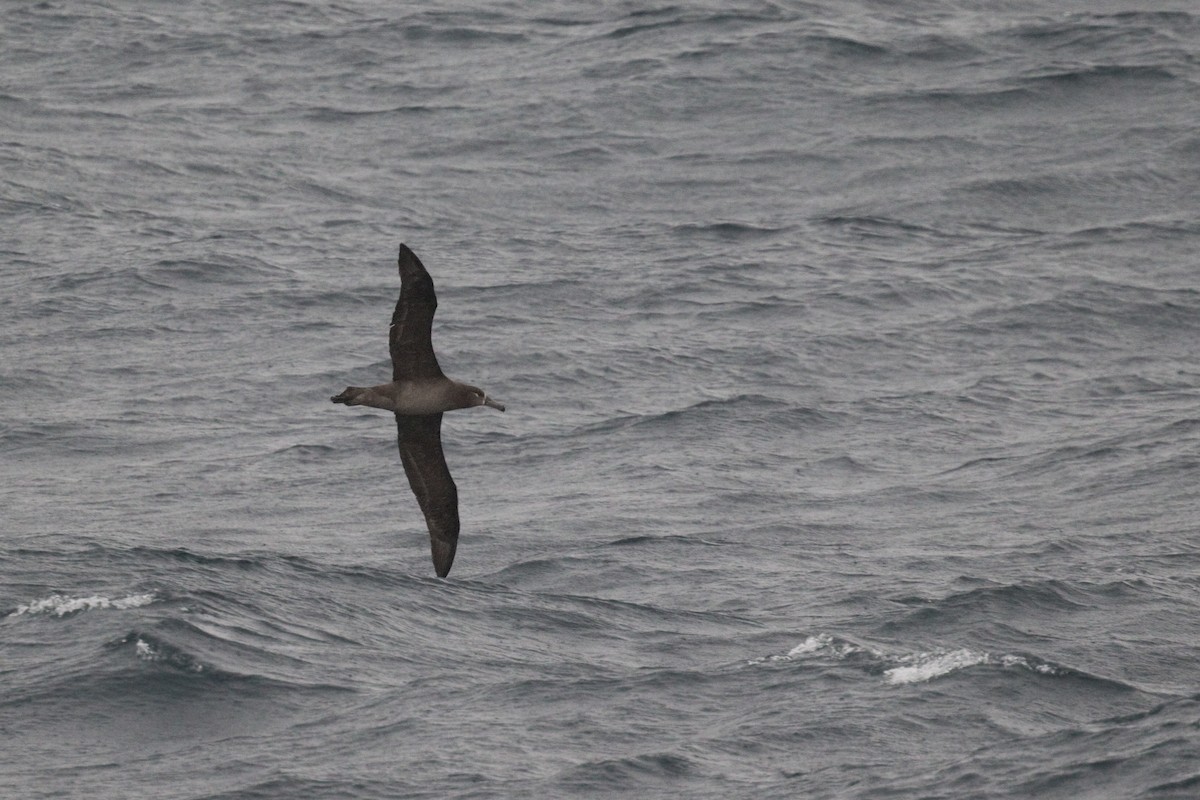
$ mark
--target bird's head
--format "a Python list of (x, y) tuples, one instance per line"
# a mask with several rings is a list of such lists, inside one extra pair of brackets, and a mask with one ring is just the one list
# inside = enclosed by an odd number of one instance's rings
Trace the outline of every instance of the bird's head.
[(471, 406), (477, 406), (484, 405), (498, 410), (502, 412), (505, 411), (505, 406), (501, 403), (490, 397), (482, 390), (477, 387), (469, 386), (467, 387), (471, 401)]

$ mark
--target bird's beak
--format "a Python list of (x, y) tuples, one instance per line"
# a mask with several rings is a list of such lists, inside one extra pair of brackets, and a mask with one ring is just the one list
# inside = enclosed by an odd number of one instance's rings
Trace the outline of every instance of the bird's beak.
[(505, 406), (501, 403), (485, 395), (484, 400), (484, 405), (494, 408), (502, 412), (506, 411), (505, 410)]

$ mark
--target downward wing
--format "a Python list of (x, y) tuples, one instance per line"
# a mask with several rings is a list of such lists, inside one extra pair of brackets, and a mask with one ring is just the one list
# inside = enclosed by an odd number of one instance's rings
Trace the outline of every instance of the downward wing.
[(425, 517), (430, 536), (432, 556), (437, 575), (442, 578), (447, 575), (454, 559), (459, 530), (457, 489), (446, 464), (440, 440), (441, 413), (417, 416), (396, 415), (400, 456), (412, 490)]
[(434, 378), (443, 376), (432, 347), (431, 338), (432, 321), (437, 305), (432, 278), (416, 256), (406, 245), (400, 244), (398, 263), (402, 284), (401, 291), (393, 316), (389, 333), (389, 341), (394, 381), (416, 378)]

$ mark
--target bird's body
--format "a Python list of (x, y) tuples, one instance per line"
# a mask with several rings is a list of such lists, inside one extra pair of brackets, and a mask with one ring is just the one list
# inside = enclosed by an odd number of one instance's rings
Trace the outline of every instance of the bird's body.
[(389, 347), (393, 364), (393, 381), (371, 387), (349, 387), (331, 399), (335, 403), (370, 406), (392, 411), (396, 417), (400, 455), (407, 477), (427, 522), (435, 571), (440, 578), (448, 574), (454, 558), (459, 531), (457, 489), (447, 467), (441, 446), (440, 427), (443, 412), (483, 405), (503, 411), (505, 407), (476, 387), (449, 379), (441, 371), (431, 345), (432, 320), (437, 304), (432, 280), (425, 268), (409, 248), (401, 243), (398, 263), (402, 284), (389, 333)]
[[(448, 378), (436, 379), (425, 378), (394, 381), (372, 387), (349, 387), (333, 401), (351, 405), (364, 405), (392, 411), (398, 415), (415, 416), (432, 414), (481, 405), (477, 402), (479, 390)], [(495, 404), (487, 401), (491, 398), (486, 398), (483, 404)]]

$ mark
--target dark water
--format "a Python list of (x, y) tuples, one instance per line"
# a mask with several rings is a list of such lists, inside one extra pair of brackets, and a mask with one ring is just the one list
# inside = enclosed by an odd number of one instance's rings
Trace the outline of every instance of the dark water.
[[(0, 795), (13, 798), (781, 797), (834, 798), (1185, 798), (1200, 795), (1200, 480), (1200, 131), (1200, 16), (1190, 2), (966, 2), (430, 5), (416, 12), (389, 3), (4, 3), (0, 60)], [(443, 437), (462, 500), (463, 535), (450, 579), (434, 579), (421, 517), (401, 471), (388, 415), (329, 404), (341, 387), (384, 380), (398, 242), (419, 252), (439, 285), (435, 343), (446, 372), (484, 387), (510, 409), (448, 414)]]

